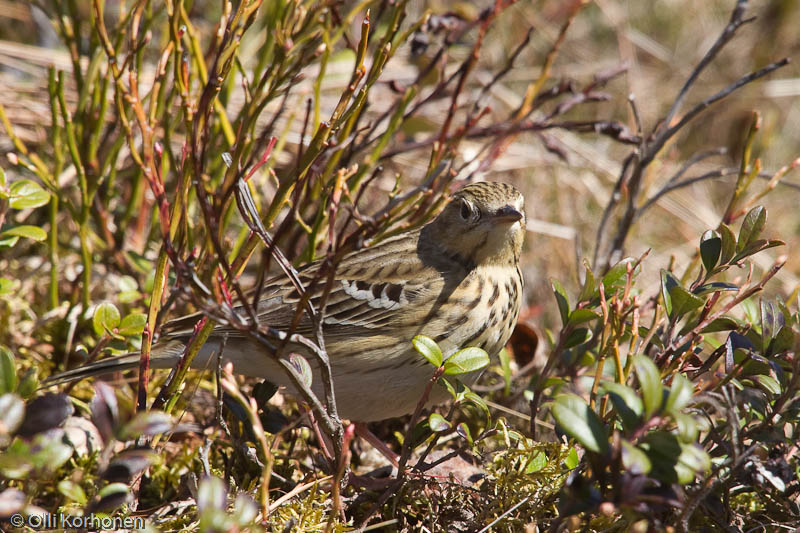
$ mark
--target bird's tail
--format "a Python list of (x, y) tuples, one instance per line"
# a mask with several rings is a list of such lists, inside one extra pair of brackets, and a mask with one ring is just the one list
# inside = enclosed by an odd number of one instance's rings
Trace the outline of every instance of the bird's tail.
[[(121, 355), (110, 357), (53, 375), (42, 382), (42, 387), (48, 387), (80, 380), (91, 377), (134, 369), (139, 366), (140, 353), (129, 353)], [(171, 368), (180, 358), (184, 349), (184, 343), (177, 339), (173, 339), (153, 344), (150, 356), (150, 368)], [(208, 354), (217, 344), (213, 342), (208, 342), (195, 361), (204, 363), (208, 358)]]
[(137, 352), (108, 358), (85, 365), (53, 375), (42, 382), (42, 387), (48, 387), (81, 380), (90, 377), (128, 370), (139, 367), (140, 356)]

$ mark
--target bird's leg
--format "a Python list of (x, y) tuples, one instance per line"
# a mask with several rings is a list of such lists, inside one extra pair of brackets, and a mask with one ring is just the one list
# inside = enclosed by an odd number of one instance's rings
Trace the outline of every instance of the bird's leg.
[(389, 448), (383, 441), (370, 431), (365, 423), (356, 423), (354, 425), (356, 434), (365, 440), (375, 448), (379, 452), (390, 461), (392, 465), (396, 468), (399, 466), (399, 455)]

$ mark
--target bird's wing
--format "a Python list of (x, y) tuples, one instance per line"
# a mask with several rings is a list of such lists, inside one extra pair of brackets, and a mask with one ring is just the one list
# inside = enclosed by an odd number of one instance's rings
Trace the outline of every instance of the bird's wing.
[[(326, 302), (324, 312), (323, 329), (326, 339), (341, 338), (362, 338), (387, 333), (394, 328), (408, 327), (421, 319), (441, 291), (444, 284), (442, 273), (424, 264), (417, 254), (417, 233), (402, 235), (348, 255), (338, 265)], [(264, 283), (267, 289), (258, 304), (258, 321), (275, 329), (286, 331), (292, 326), (300, 299), (299, 293), (287, 278), (274, 278)], [(319, 314), (326, 281), (324, 276), (313, 283), (321, 265), (317, 262), (303, 269), (299, 277), (305, 288), (312, 291), (310, 301)], [(164, 326), (165, 335), (172, 338), (189, 336), (201, 314), (194, 314), (171, 321)], [(294, 332), (308, 336), (313, 335), (313, 325), (304, 311)], [(227, 335), (232, 338), (246, 336), (244, 332), (223, 323), (213, 330), (215, 335)]]

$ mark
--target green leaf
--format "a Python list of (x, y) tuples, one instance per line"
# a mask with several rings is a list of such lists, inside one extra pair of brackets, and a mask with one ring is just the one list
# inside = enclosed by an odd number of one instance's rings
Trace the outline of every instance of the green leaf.
[(740, 324), (733, 318), (729, 317), (721, 317), (714, 320), (707, 326), (701, 330), (701, 333), (708, 333), (724, 331), (729, 331), (734, 330), (738, 328)]
[(680, 283), (675, 276), (662, 268), (661, 274), (662, 282), (662, 295), (668, 315), (671, 319), (678, 318), (704, 305), (704, 301), (701, 297), (696, 296), (680, 285)]
[(653, 465), (651, 476), (666, 483), (676, 483), (687, 484), (693, 481), (697, 473), (709, 470), (711, 465), (708, 455), (697, 445), (680, 442), (676, 435), (663, 431), (654, 431), (645, 436), (639, 445), (648, 455)]
[(476, 371), (488, 366), (490, 360), (488, 355), (483, 349), (475, 347), (469, 347), (458, 351), (444, 361), (444, 373), (448, 375), (457, 375)]
[(543, 469), (547, 466), (547, 457), (545, 453), (540, 450), (534, 451), (529, 459), (525, 469), (525, 474), (530, 474), (541, 471)]
[(720, 282), (711, 282), (698, 287), (692, 291), (694, 295), (701, 296), (710, 293), (714, 292), (731, 291), (737, 291), (740, 287), (732, 283)]
[(580, 294), (578, 298), (578, 302), (584, 302), (592, 300), (597, 292), (597, 288), (595, 278), (587, 260), (584, 260), (585, 276), (585, 280)]
[(0, 277), (0, 295), (4, 295), (9, 294), (13, 291), (14, 286), (14, 282), (7, 278)]
[(745, 249), (735, 255), (731, 260), (732, 263), (736, 263), (748, 257), (767, 249), (785, 245), (785, 242), (780, 240), (772, 240), (756, 239), (748, 244)]
[(745, 217), (740, 230), (736, 249), (741, 252), (753, 241), (757, 239), (766, 224), (767, 212), (763, 206), (756, 206), (749, 211)]
[(120, 506), (132, 497), (129, 489), (125, 483), (115, 482), (107, 485), (100, 490), (97, 495), (100, 500), (92, 507), (101, 512), (109, 512)]
[(60, 493), (71, 501), (84, 505), (86, 504), (88, 500), (85, 493), (80, 485), (68, 479), (64, 479), (59, 482), (57, 487), (59, 492)]
[(564, 342), (563, 348), (566, 349), (571, 348), (577, 346), (586, 342), (592, 338), (592, 332), (587, 328), (578, 328), (569, 333), (568, 337)]
[(677, 280), (669, 272), (662, 268), (661, 273), (661, 291), (665, 309), (669, 317), (673, 317), (673, 307), (670, 290), (673, 287), (677, 284)]
[(470, 445), (474, 445), (474, 441), (471, 435), (469, 428), (466, 423), (462, 422), (457, 425), (456, 430), (457, 434), (466, 440)]
[(736, 238), (728, 225), (720, 224), (719, 231), (722, 242), (719, 264), (728, 264), (736, 251)]
[(674, 413), (673, 417), (676, 423), (678, 436), (683, 443), (691, 443), (696, 442), (699, 432), (697, 421), (693, 416), (683, 413)]
[(664, 408), (665, 412), (672, 414), (676, 414), (689, 404), (694, 393), (694, 384), (680, 373), (675, 373), (673, 379), (672, 384)]
[(631, 474), (644, 475), (648, 474), (652, 468), (652, 464), (646, 453), (623, 438), (621, 441), (622, 446), (621, 451), (623, 465)]
[(487, 421), (490, 420), (490, 412), (488, 406), (483, 398), (482, 399), (479, 395), (472, 391), (468, 390), (468, 391), (464, 393), (464, 399), (468, 401), (483, 411), (484, 415), (487, 417)]
[(437, 413), (432, 413), (428, 419), (430, 429), (434, 432), (442, 432), (450, 430), (452, 426), (443, 416)]
[(117, 333), (123, 336), (135, 336), (141, 334), (147, 321), (147, 315), (143, 313), (131, 313), (122, 319), (119, 325)]
[(11, 237), (0, 239), (0, 248), (6, 247), (7, 248), (11, 248), (15, 246), (19, 240), (19, 236), (11, 236)]
[(23, 179), (13, 182), (9, 188), (9, 206), (13, 209), (24, 209), (38, 207), (44, 205), (49, 202), (50, 194), (35, 182), (27, 179)]
[(644, 409), (643, 403), (641, 399), (632, 388), (625, 385), (613, 382), (607, 382), (602, 384), (599, 390), (600, 394), (608, 394), (611, 401), (615, 409), (621, 418), (624, 428), (628, 431), (632, 430), (639, 426)]
[(575, 468), (579, 465), (580, 461), (576, 448), (571, 447), (564, 461), (564, 465), (566, 468), (571, 470)]
[(600, 314), (592, 310), (584, 308), (573, 310), (569, 315), (569, 319), (568, 321), (570, 325), (574, 326), (600, 318), (601, 316)]
[(764, 350), (767, 347), (779, 328), (778, 321), (778, 317), (774, 305), (770, 302), (765, 301), (762, 299), (759, 306), (762, 339), (762, 346)]
[(551, 286), (556, 299), (563, 326), (566, 326), (568, 322), (570, 306), (568, 296), (562, 284), (557, 279), (551, 279)]
[(702, 235), (700, 242), (700, 253), (703, 264), (707, 272), (711, 272), (714, 268), (719, 260), (722, 247), (722, 239), (717, 231), (709, 230)]
[(774, 336), (773, 340), (769, 346), (769, 355), (774, 355), (791, 349), (795, 338), (795, 333), (790, 327), (784, 326), (779, 330), (778, 334)]
[[(635, 261), (635, 258), (625, 258), (612, 267), (611, 267), (602, 280), (604, 287), (606, 296), (610, 297), (614, 290), (625, 287), (627, 280), (627, 264)], [(639, 267), (635, 267), (633, 274), (634, 276), (638, 273)]]
[(661, 382), (660, 371), (653, 361), (647, 357), (642, 355), (636, 355), (633, 361), (635, 372), (642, 390), (642, 394), (644, 402), (645, 414), (648, 419), (661, 408), (663, 397), (663, 387)]
[(113, 332), (114, 328), (118, 327), (120, 323), (120, 314), (116, 306), (109, 302), (105, 302), (98, 305), (95, 310), (93, 318), (93, 326), (95, 333), (99, 336), (103, 335), (107, 332)]
[(676, 287), (671, 293), (674, 314), (678, 317), (682, 316), (694, 310), (703, 306), (705, 302), (703, 299), (693, 294), (683, 287)]
[(510, 355), (507, 350), (504, 348), (499, 352), (498, 356), (503, 374), (504, 384), (504, 395), (508, 396), (510, 393), (510, 389), (512, 374), (511, 366)]
[(776, 396), (781, 394), (781, 389), (780, 385), (776, 379), (770, 376), (766, 375), (757, 375), (752, 378), (764, 391)]
[(562, 431), (574, 439), (588, 450), (599, 454), (606, 455), (609, 449), (608, 440), (608, 432), (606, 427), (597, 415), (583, 399), (573, 393), (559, 394), (553, 402), (551, 409), (554, 418)]
[(427, 359), (432, 365), (438, 368), (442, 365), (443, 359), (443, 355), (437, 343), (429, 337), (422, 335), (417, 335), (412, 339), (412, 343), (417, 352)]
[(458, 393), (453, 385), (446, 379), (443, 376), (437, 383), (441, 386), (445, 388), (454, 400), (458, 397)]
[(0, 345), (0, 395), (15, 392), (17, 388), (18, 382), (15, 365), (15, 359), (13, 354), (7, 347)]
[(20, 225), (4, 231), (0, 234), (0, 238), (10, 237), (12, 236), (23, 237), (40, 242), (45, 240), (47, 236), (46, 232), (37, 226), (29, 225)]

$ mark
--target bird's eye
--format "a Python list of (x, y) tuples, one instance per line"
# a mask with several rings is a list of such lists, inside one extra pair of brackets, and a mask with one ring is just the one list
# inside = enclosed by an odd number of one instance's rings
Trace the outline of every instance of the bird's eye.
[(460, 215), (464, 221), (469, 221), (473, 213), (471, 205), (467, 201), (463, 201), (461, 205)]

